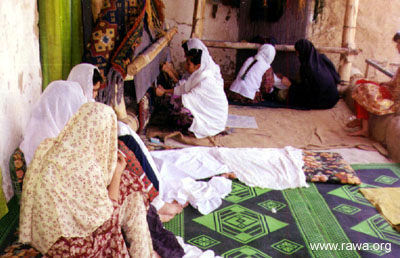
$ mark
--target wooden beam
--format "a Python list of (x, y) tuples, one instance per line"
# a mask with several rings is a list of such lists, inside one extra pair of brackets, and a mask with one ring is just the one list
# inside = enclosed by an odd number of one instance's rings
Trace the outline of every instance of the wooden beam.
[[(355, 49), (355, 42), (356, 24), (358, 12), (359, 0), (347, 0), (345, 13), (343, 30), (342, 39), (342, 47), (346, 48)], [(349, 55), (342, 54), (340, 58), (339, 73), (342, 81), (348, 84), (350, 80), (352, 64), (354, 60), (354, 55), (351, 54)]]
[[(366, 59), (365, 61), (367, 64), (367, 69), (369, 66), (370, 65), (376, 69), (389, 77), (391, 77), (391, 79), (394, 75), (395, 74), (387, 70), (381, 66), (376, 62), (375, 61), (370, 59)], [(365, 75), (367, 78), (368, 74), (368, 70), (366, 70), (366, 73)]]
[(137, 56), (128, 66), (127, 70), (128, 74), (125, 79), (126, 80), (132, 80), (134, 77), (138, 72), (152, 61), (153, 61), (156, 56), (165, 48), (172, 39), (173, 37), (177, 32), (177, 27), (172, 28), (166, 32), (164, 36), (160, 38), (154, 43), (143, 53)]
[[(202, 40), (204, 44), (208, 47), (220, 48), (241, 49), (257, 49), (262, 45), (258, 43), (240, 42), (215, 41), (213, 40)], [(334, 47), (316, 47), (317, 50), (321, 52), (329, 53), (333, 53), (349, 55), (349, 54), (356, 55), (360, 52), (360, 50), (354, 49)], [(277, 51), (295, 51), (294, 45), (276, 45), (275, 47)]]
[(197, 0), (195, 1), (194, 12), (193, 16), (192, 27), (191, 38), (197, 38), (201, 39), (203, 35), (204, 27), (204, 16), (205, 12), (206, 0)]

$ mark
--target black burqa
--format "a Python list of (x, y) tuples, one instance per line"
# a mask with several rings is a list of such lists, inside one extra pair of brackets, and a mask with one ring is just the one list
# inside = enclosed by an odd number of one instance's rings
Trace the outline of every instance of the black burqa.
[(295, 48), (298, 53), (300, 62), (299, 81), (292, 81), (292, 84), (289, 89), (288, 98), (288, 104), (290, 105), (312, 109), (328, 109), (333, 107), (339, 101), (339, 95), (337, 85), (340, 81), (340, 77), (333, 64), (324, 54), (319, 54), (311, 42), (305, 39), (300, 39), (295, 44)]

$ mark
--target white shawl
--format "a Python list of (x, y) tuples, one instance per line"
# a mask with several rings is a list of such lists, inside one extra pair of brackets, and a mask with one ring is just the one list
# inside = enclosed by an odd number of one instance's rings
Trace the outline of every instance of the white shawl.
[(91, 64), (86, 63), (82, 63), (73, 67), (68, 76), (67, 81), (71, 81), (79, 83), (79, 84), (82, 88), (84, 95), (87, 97), (88, 101), (94, 101), (93, 96), (93, 78), (94, 70), (99, 68)]
[(49, 84), (44, 91), (32, 111), (31, 116), (23, 133), (23, 140), (20, 147), (24, 154), (27, 165), (31, 162), (35, 151), (37, 147), (44, 139), (56, 137), (71, 117), (76, 113), (80, 106), (89, 101), (94, 101), (93, 96), (93, 77), (94, 69), (99, 69), (91, 64), (82, 63), (73, 67), (68, 77), (67, 81), (54, 81)]
[(77, 82), (59, 81), (54, 81), (49, 84), (32, 110), (32, 114), (23, 133), (23, 140), (19, 147), (23, 151), (27, 165), (29, 165), (38, 146), (44, 139), (56, 137), (64, 127), (68, 121), (87, 100), (83, 93), (81, 86)]

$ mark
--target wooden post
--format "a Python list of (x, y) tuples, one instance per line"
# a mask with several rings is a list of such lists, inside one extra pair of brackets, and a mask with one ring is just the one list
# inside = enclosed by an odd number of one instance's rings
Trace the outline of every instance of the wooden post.
[[(356, 24), (358, 12), (359, 0), (347, 0), (345, 13), (343, 30), (342, 39), (342, 48), (350, 48), (355, 49), (355, 42)], [(348, 84), (350, 80), (350, 76), (351, 72), (352, 64), (354, 60), (354, 54), (342, 54), (340, 58), (339, 73), (342, 81), (346, 84)]]
[(201, 39), (203, 35), (204, 25), (204, 16), (205, 12), (206, 0), (196, 0), (195, 2), (193, 18), (192, 27), (191, 38), (197, 38)]

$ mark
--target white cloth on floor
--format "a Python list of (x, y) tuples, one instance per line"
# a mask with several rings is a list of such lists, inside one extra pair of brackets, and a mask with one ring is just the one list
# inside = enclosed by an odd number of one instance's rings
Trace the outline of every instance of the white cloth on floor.
[(220, 256), (215, 256), (215, 255), (214, 251), (210, 250), (208, 250), (204, 251), (197, 247), (192, 245), (186, 244), (184, 242), (183, 238), (178, 236), (177, 238), (178, 242), (182, 247), (184, 249), (185, 255), (184, 254), (183, 258), (223, 258)]
[(207, 182), (201, 181), (197, 181), (189, 177), (186, 177), (179, 180), (173, 178), (164, 181), (164, 192), (163, 199), (167, 202), (171, 202), (174, 200), (178, 201), (182, 205), (188, 202), (202, 214), (208, 214), (218, 208), (222, 203), (222, 198), (226, 197), (231, 191), (231, 181), (223, 177), (214, 177)]
[[(160, 172), (163, 190), (163, 200), (174, 199), (181, 203), (185, 200), (189, 200), (192, 205), (203, 211), (210, 211), (211, 207), (218, 208), (215, 194), (208, 196), (210, 191), (203, 183), (214, 184), (210, 182), (197, 182), (199, 186), (194, 186), (194, 180), (202, 179), (228, 172), (234, 172), (240, 181), (250, 186), (255, 186), (279, 190), (298, 187), (306, 187), (307, 185), (302, 167), (304, 163), (302, 157), (302, 150), (291, 147), (286, 147), (282, 149), (268, 148), (231, 148), (209, 147), (191, 147), (178, 150), (174, 150), (154, 151), (150, 152)], [(221, 192), (218, 198), (224, 198), (225, 192)], [(221, 184), (227, 187), (224, 183), (225, 179), (221, 177)], [(204, 190), (204, 194), (199, 194), (198, 190)], [(215, 198), (208, 201), (204, 201), (207, 198)], [(217, 189), (223, 189), (220, 185)]]

